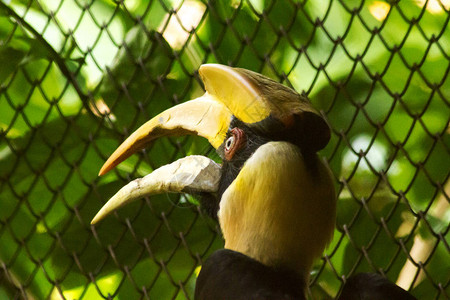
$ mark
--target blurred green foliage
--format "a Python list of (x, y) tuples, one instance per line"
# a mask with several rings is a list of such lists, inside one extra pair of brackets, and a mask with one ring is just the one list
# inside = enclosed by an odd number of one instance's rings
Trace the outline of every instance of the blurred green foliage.
[(152, 169), (192, 153), (208, 154), (218, 160), (206, 142), (198, 138), (186, 137), (158, 140), (142, 155), (132, 157), (106, 176), (98, 178), (97, 173), (106, 158), (126, 136), (151, 117), (175, 104), (203, 94), (197, 70), (202, 63), (215, 62), (255, 70), (307, 94), (314, 106), (326, 115), (333, 132), (331, 142), (321, 153), (334, 173), (339, 200), (336, 232), (323, 260), (317, 262), (312, 274), (311, 294), (320, 299), (335, 297), (342, 285), (341, 276), (364, 271), (383, 271), (393, 282), (397, 280), (417, 236), (428, 242), (430, 254), (423, 263), (426, 272), (417, 279), (412, 291), (420, 300), (449, 297), (449, 181), (450, 51), (449, 6), (447, 1), (410, 2), (354, 1), (280, 1), (268, 0), (188, 1), (164, 0), (155, 1), (63, 0), (38, 1), (13, 0), (0, 2), (0, 260), (0, 298), (70, 299), (133, 298), (182, 299), (192, 296), (199, 260), (223, 245), (216, 224), (202, 215), (188, 196), (159, 195), (124, 208), (94, 228), (88, 223), (105, 201), (130, 179), (149, 173)]

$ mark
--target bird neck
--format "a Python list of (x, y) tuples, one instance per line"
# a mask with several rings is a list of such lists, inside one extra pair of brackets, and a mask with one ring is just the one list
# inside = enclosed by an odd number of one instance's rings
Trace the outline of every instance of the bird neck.
[(270, 142), (260, 147), (247, 161), (236, 178), (224, 193), (220, 203), (219, 218), (225, 241), (225, 248), (243, 253), (269, 267), (291, 269), (307, 280), (314, 259), (320, 256), (332, 235), (335, 221), (335, 212), (334, 189), (328, 171), (325, 166), (318, 162), (314, 175), (306, 165), (298, 147), (286, 142)]

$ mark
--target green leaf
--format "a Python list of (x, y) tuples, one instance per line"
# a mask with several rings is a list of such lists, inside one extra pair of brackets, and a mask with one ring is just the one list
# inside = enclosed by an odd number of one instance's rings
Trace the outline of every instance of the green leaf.
[(3, 66), (0, 69), (0, 84), (4, 84), (6, 80), (16, 69), (19, 64), (26, 55), (23, 51), (17, 50), (11, 47), (2, 46), (0, 49), (0, 64)]
[[(160, 33), (154, 32), (148, 32), (138, 25), (132, 28), (127, 34), (124, 44), (118, 53), (112, 66), (105, 73), (100, 88), (100, 95), (109, 107), (116, 118), (116, 126), (129, 128), (135, 126), (138, 119), (138, 124), (142, 124), (146, 118), (139, 115), (143, 112), (142, 109), (154, 112), (159, 110), (158, 108), (171, 106), (172, 104), (165, 91), (166, 87), (170, 92), (174, 93), (177, 91), (169, 88), (169, 86), (165, 86), (165, 81), (173, 60), (172, 51)], [(166, 83), (171, 84), (169, 79)]]

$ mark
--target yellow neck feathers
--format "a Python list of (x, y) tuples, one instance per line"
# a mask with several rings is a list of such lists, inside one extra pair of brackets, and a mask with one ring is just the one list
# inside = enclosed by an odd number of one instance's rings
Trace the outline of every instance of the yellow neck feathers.
[(327, 168), (319, 161), (316, 172), (312, 175), (305, 164), (304, 159), (298, 147), (287, 142), (270, 142), (260, 147), (247, 161), (237, 177), (224, 193), (220, 202), (219, 218), (225, 241), (225, 248), (238, 251), (261, 262), (266, 265), (286, 267), (294, 270), (307, 277), (314, 259), (320, 256), (331, 238), (335, 224), (335, 214), (336, 206), (334, 189), (330, 174)]

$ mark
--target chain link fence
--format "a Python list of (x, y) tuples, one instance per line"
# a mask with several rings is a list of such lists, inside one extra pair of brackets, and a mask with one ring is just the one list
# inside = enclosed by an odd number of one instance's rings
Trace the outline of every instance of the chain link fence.
[(191, 299), (199, 267), (203, 259), (223, 245), (218, 225), (201, 213), (194, 198), (187, 195), (160, 195), (145, 199), (122, 209), (96, 226), (89, 223), (101, 206), (124, 184), (178, 158), (196, 153), (219, 159), (206, 141), (196, 137), (165, 138), (121, 164), (114, 172), (100, 178), (96, 175), (104, 161), (127, 136), (148, 119), (167, 108), (204, 93), (197, 71), (201, 64), (214, 62), (251, 69), (283, 83), (306, 95), (328, 120), (332, 130), (331, 142), (321, 153), (333, 171), (338, 195), (338, 219), (333, 241), (313, 269), (308, 296), (313, 299), (333, 299), (339, 292), (346, 277), (359, 272), (379, 272), (420, 299), (448, 299), (450, 295), (449, 205), (450, 27), (450, 2), (446, 0), (364, 1), (291, 1), (257, 0), (200, 1), (186, 0), (1, 0), (0, 9), (0, 299)]

